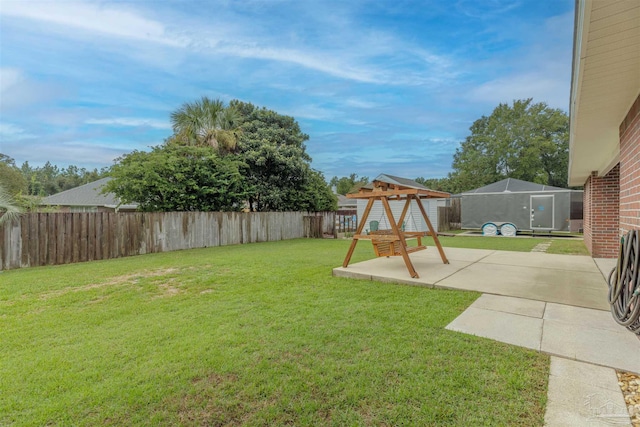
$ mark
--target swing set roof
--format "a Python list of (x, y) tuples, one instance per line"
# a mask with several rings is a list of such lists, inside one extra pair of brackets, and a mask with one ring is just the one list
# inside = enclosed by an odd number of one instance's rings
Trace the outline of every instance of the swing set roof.
[(360, 188), (357, 192), (353, 193), (347, 194), (347, 198), (356, 199), (378, 198), (385, 197), (399, 199), (405, 198), (409, 195), (413, 195), (419, 198), (450, 198), (450, 193), (440, 191), (432, 190), (420, 184), (413, 180), (385, 174), (381, 174), (370, 183)]

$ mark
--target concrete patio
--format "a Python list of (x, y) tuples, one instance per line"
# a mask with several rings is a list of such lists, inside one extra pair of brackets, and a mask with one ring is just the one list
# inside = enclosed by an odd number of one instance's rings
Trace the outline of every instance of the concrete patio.
[(602, 310), (609, 310), (607, 299), (607, 288), (600, 270), (592, 258), (587, 256), (571, 256), (540, 253), (451, 248), (444, 248), (450, 264), (443, 264), (435, 248), (430, 247), (426, 250), (414, 253), (410, 257), (421, 278), (415, 279), (411, 278), (401, 257), (378, 258), (350, 265), (346, 268), (339, 267), (332, 270), (335, 276), (431, 287), (466, 290), (523, 298)]
[(379, 258), (333, 269), (333, 275), (338, 276), (437, 288), (478, 291), (484, 294), (446, 327), (451, 330), (475, 335), (551, 354), (551, 369), (545, 425), (562, 426), (631, 425), (621, 391), (617, 383), (616, 370), (640, 373), (640, 340), (616, 323), (609, 312), (606, 277), (615, 264), (615, 259), (593, 259), (588, 256), (562, 255), (487, 250), (444, 248), (450, 264), (443, 264), (435, 248), (411, 254), (411, 259), (420, 278), (411, 278), (401, 257)]

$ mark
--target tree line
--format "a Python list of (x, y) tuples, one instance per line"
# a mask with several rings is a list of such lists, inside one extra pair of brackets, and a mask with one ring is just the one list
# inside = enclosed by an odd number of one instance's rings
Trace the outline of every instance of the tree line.
[(107, 176), (109, 168), (89, 169), (72, 165), (62, 168), (47, 162), (42, 167), (34, 167), (25, 161), (21, 166), (17, 166), (14, 159), (0, 152), (0, 181), (6, 193), (14, 196), (21, 196), (44, 197), (88, 183)]
[[(541, 184), (565, 188), (568, 180), (569, 118), (562, 110), (550, 108), (546, 103), (533, 103), (532, 99), (514, 100), (511, 105), (500, 103), (489, 116), (483, 116), (471, 125), (469, 134), (456, 150), (453, 159), (451, 172), (444, 178), (431, 178), (419, 177), (414, 180), (430, 189), (448, 192), (454, 194), (464, 192), (508, 178), (514, 178)], [(330, 184), (335, 185), (339, 194), (345, 194), (368, 182), (368, 177), (358, 178), (358, 174), (352, 174), (348, 177), (333, 177)]]
[[(124, 203), (136, 202), (144, 211), (226, 211), (230, 210), (275, 211), (298, 210), (319, 211), (336, 209), (336, 199), (331, 187), (339, 194), (346, 194), (369, 182), (369, 178), (354, 173), (344, 177), (335, 176), (327, 183), (322, 173), (313, 169), (305, 144), (310, 137), (302, 132), (295, 118), (234, 99), (227, 105), (221, 101), (203, 97), (197, 101), (185, 103), (171, 114), (172, 134), (162, 143), (145, 152), (136, 150), (117, 159), (113, 167), (89, 170), (75, 166), (60, 168), (47, 162), (43, 167), (32, 167), (26, 162), (19, 168), (8, 155), (0, 154), (0, 187), (4, 187), (6, 196), (47, 196), (108, 176), (112, 177), (105, 190), (114, 192)], [(489, 116), (483, 116), (470, 126), (470, 133), (455, 151), (451, 172), (444, 178), (417, 177), (416, 181), (431, 189), (455, 193), (463, 192), (510, 177), (552, 186), (565, 187), (567, 183), (569, 124), (568, 116), (561, 110), (527, 99), (498, 105)]]
[(88, 170), (74, 166), (61, 169), (48, 162), (42, 167), (33, 168), (26, 162), (19, 168), (12, 159), (4, 154), (0, 159), (0, 185), (20, 204), (29, 205), (29, 196), (45, 197), (107, 176), (114, 178), (105, 186), (105, 191), (114, 192), (124, 204), (136, 202), (142, 211), (227, 211), (240, 210), (263, 211), (323, 211), (337, 209), (337, 200), (321, 172), (313, 169), (304, 143), (310, 138), (303, 133), (294, 118), (235, 99), (227, 105), (221, 101), (204, 97), (194, 102), (187, 102), (171, 114), (173, 133), (162, 143), (146, 151), (135, 150), (118, 158), (111, 168)]

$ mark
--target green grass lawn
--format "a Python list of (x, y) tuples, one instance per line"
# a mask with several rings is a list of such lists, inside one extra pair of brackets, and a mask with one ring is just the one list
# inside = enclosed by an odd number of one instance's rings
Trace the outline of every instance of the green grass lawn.
[[(446, 247), (466, 248), (475, 249), (486, 249), (530, 252), (537, 244), (545, 242), (551, 242), (551, 246), (547, 249), (546, 253), (558, 254), (589, 255), (583, 241), (579, 240), (564, 238), (518, 238), (500, 237), (464, 236), (458, 235), (454, 237), (439, 236), (442, 245)], [(428, 245), (433, 245), (433, 240), (429, 237), (426, 241)]]
[[(477, 293), (440, 290), (331, 277), (331, 269), (341, 264), (350, 241), (338, 240), (297, 240), (184, 251), (70, 265), (8, 271), (0, 273), (0, 426), (185, 425), (439, 425), (443, 426), (508, 425), (543, 425), (549, 362), (547, 355), (469, 335), (448, 331), (443, 328), (478, 297)], [(372, 257), (371, 245), (363, 241), (354, 254), (353, 262)]]
[(552, 239), (552, 244), (546, 252), (548, 253), (559, 254), (584, 255), (590, 255), (585, 245), (583, 240), (563, 239)]

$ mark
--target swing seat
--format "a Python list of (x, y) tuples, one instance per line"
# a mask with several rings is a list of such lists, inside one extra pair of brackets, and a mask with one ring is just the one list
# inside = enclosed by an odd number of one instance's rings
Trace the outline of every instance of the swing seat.
[[(377, 257), (402, 256), (401, 246), (402, 244), (400, 237), (394, 234), (393, 230), (378, 230), (370, 233), (370, 237), (375, 253)], [(418, 246), (406, 247), (406, 253), (411, 253), (427, 249), (427, 247), (420, 244), (421, 242), (418, 236)]]

